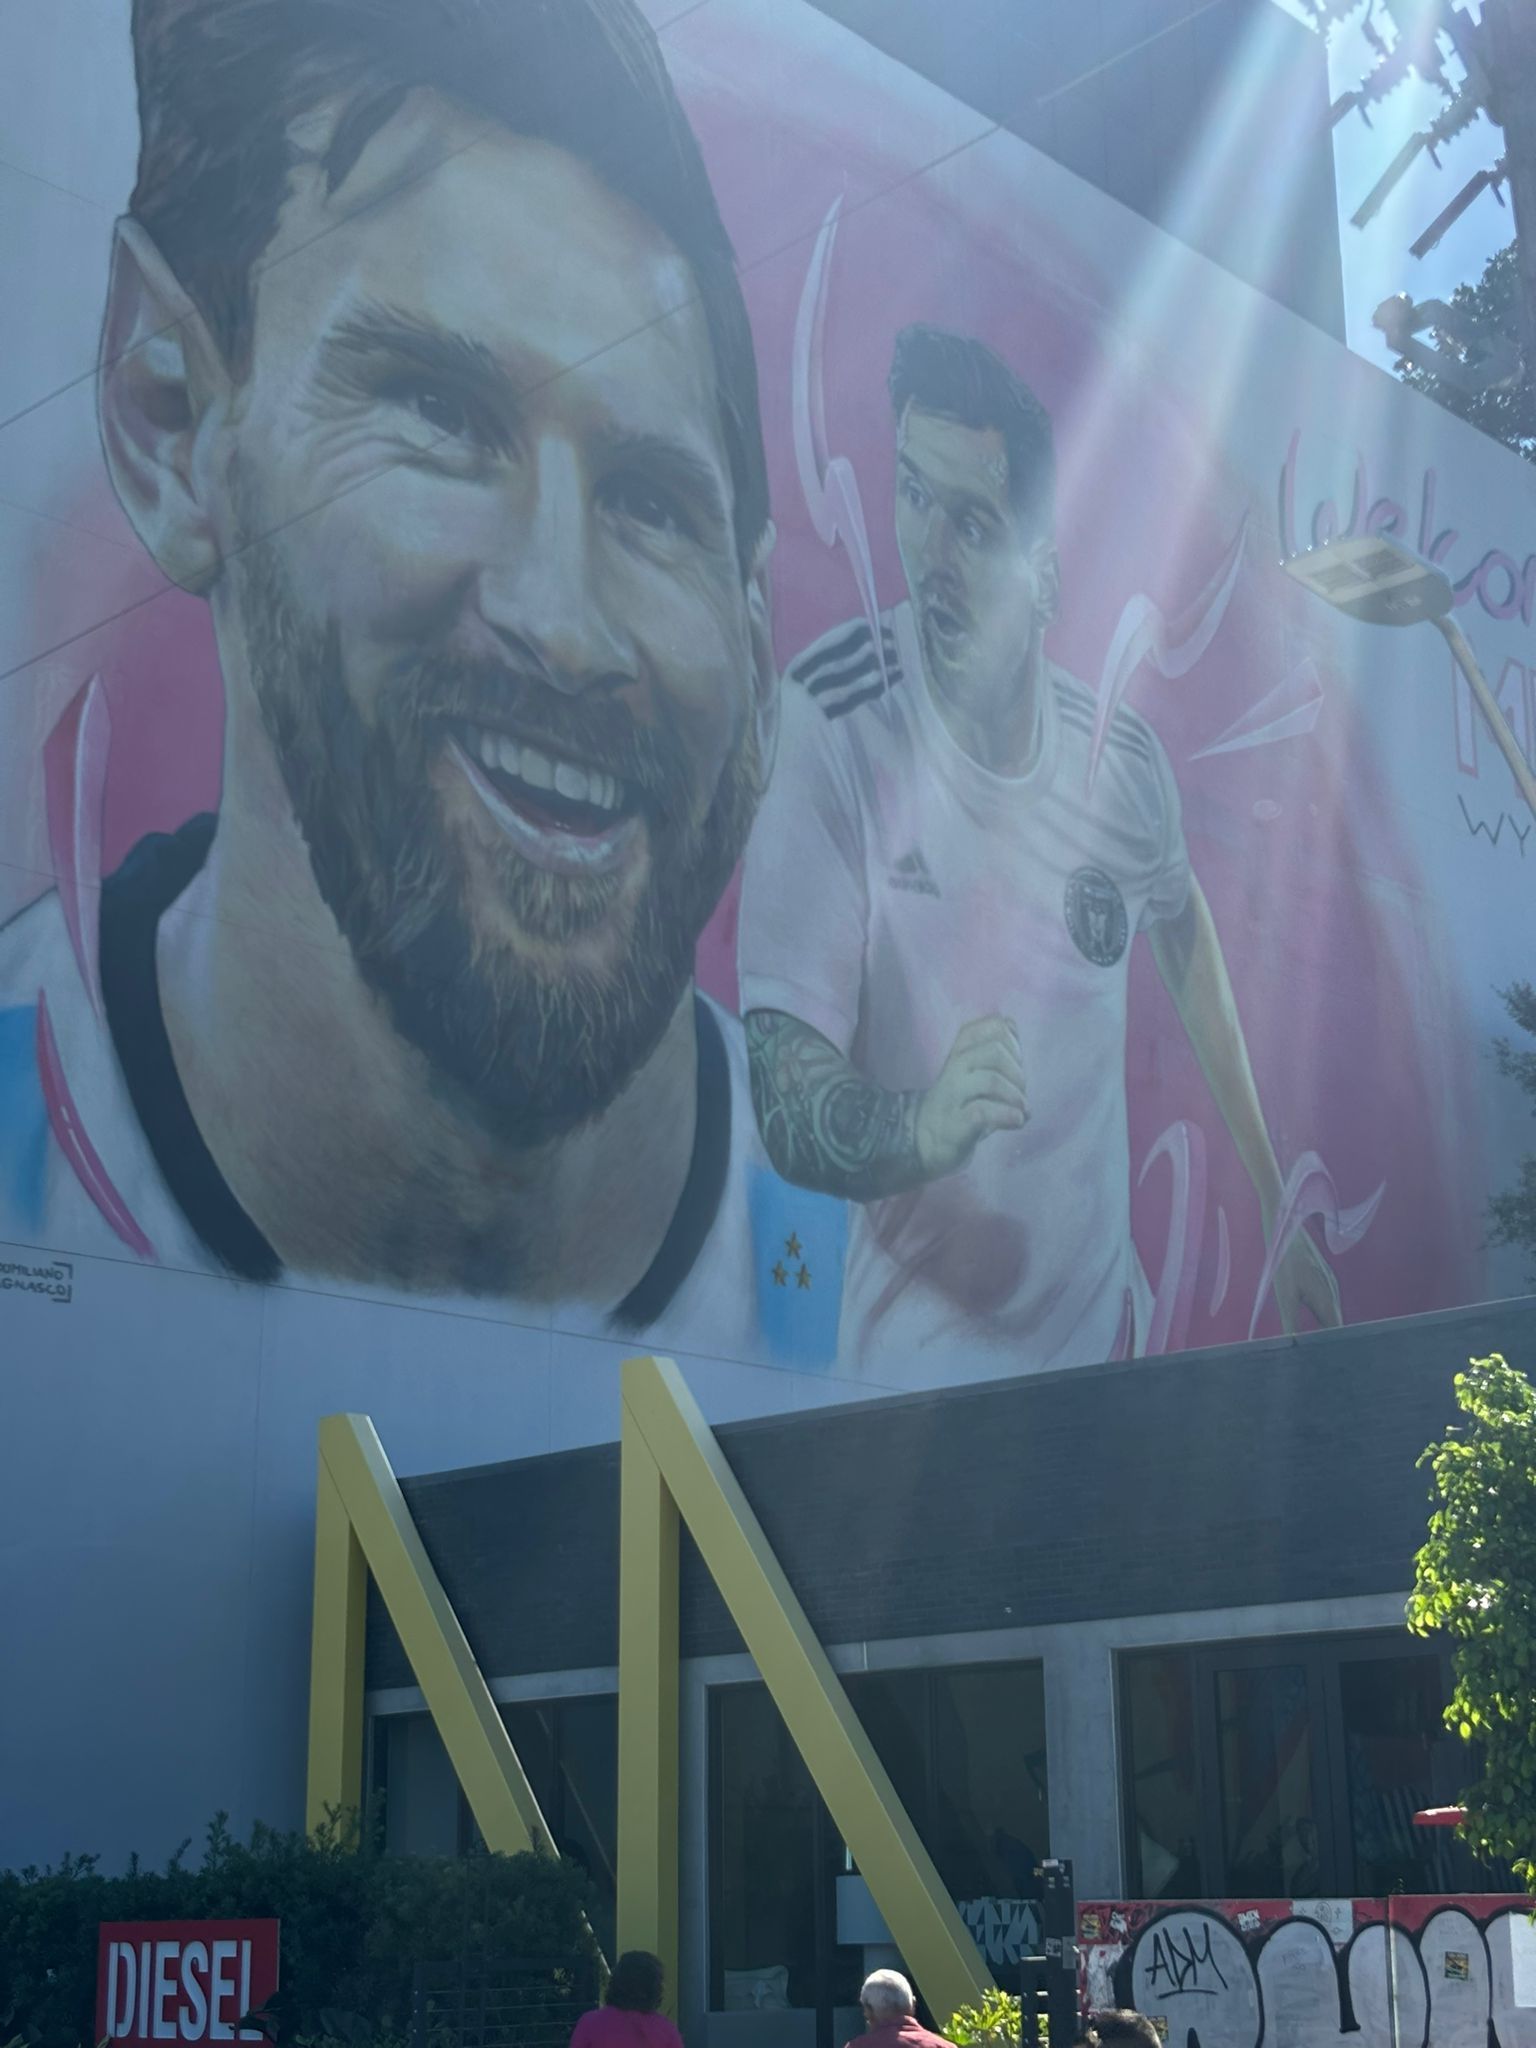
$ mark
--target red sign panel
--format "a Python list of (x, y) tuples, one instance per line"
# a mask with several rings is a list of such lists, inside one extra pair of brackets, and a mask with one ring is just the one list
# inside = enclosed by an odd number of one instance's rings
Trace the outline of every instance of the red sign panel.
[(242, 2018), (265, 2007), (278, 1985), (279, 1924), (277, 1920), (211, 1921), (101, 1923), (99, 1935), (96, 2040), (127, 2044), (125, 2048), (151, 2048), (160, 2043), (260, 2042), (264, 2037), (257, 2029), (239, 2027)]

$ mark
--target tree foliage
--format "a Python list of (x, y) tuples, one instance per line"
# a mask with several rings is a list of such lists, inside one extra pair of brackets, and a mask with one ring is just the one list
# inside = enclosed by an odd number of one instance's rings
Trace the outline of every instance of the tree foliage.
[[(1536, 147), (1527, 97), (1507, 74), (1536, 64), (1536, 42), (1523, 22), (1531, 0), (1500, 0), (1498, 22), (1456, 0), (1301, 0), (1312, 25), (1329, 34), (1348, 21), (1358, 21), (1374, 54), (1362, 79), (1336, 103), (1335, 116), (1363, 115), (1386, 103), (1411, 74), (1440, 93), (1441, 109), (1391, 163), (1383, 152), (1383, 177), (1355, 220), (1365, 226), (1421, 148), (1431, 154), (1466, 133), (1481, 115), (1492, 123), (1499, 138), (1481, 176), (1520, 191), (1521, 171)], [(1450, 302), (1458, 316), (1458, 333), (1436, 332), (1435, 344), (1454, 374), (1400, 360), (1397, 366), (1405, 381), (1527, 459), (1536, 461), (1536, 366), (1527, 343), (1523, 374), (1502, 388), (1477, 392), (1457, 387), (1453, 366), (1477, 368), (1488, 346), (1496, 342), (1518, 358), (1520, 340), (1536, 329), (1536, 268), (1522, 261), (1518, 239), (1489, 260), (1478, 283), (1457, 287)], [(1449, 197), (1488, 208), (1475, 183)], [(1527, 217), (1522, 224), (1528, 238), (1536, 224)]]
[(592, 1900), (590, 1881), (576, 1865), (544, 1855), (501, 1856), (482, 1851), (462, 1858), (397, 1857), (332, 1825), (309, 1837), (257, 1827), (248, 1845), (234, 1839), (220, 1815), (210, 1826), (200, 1866), (189, 1867), (178, 1853), (162, 1871), (145, 1871), (134, 1861), (122, 1876), (103, 1876), (92, 1856), (67, 1857), (55, 1868), (0, 1872), (0, 2041), (17, 2032), (32, 2048), (74, 2048), (93, 2039), (98, 1923), (109, 1921), (276, 1918), (281, 1921), (281, 1982), (272, 2017), (281, 2042), (364, 2031), (368, 2039), (405, 2038), (409, 2030), (413, 1965), (420, 1961), (521, 1958), (555, 1962), (575, 1985), (593, 1984), (597, 1960), (587, 1917)]
[[(1400, 363), (1403, 380), (1524, 457), (1536, 463), (1536, 382), (1529, 374), (1512, 385), (1472, 395), (1459, 390), (1427, 369)], [(1514, 243), (1490, 258), (1478, 284), (1457, 286), (1448, 303), (1468, 321), (1466, 337), (1439, 337), (1441, 347), (1460, 364), (1471, 363), (1474, 352), (1468, 341), (1514, 340), (1520, 333), (1520, 281)]]
[(1536, 1387), (1497, 1354), (1472, 1362), (1455, 1380), (1456, 1401), (1466, 1420), (1424, 1453), (1439, 1503), (1430, 1517), (1428, 1537), (1416, 1560), (1416, 1579), (1408, 1610), (1409, 1627), (1422, 1634), (1443, 1632), (1452, 1638), (1455, 1680), (1446, 1725), (1481, 1756), (1480, 1775), (1465, 1795), (1464, 1837), (1480, 1858), (1511, 1864), (1521, 1885), (1536, 1890)]
[[(1493, 1196), (1489, 1204), (1490, 1239), (1493, 1243), (1513, 1246), (1528, 1253), (1533, 1261), (1529, 1277), (1536, 1285), (1536, 1155), (1528, 1154), (1523, 1160), (1514, 1186)], [(1502, 1037), (1494, 1041), (1495, 1060), (1500, 1075), (1515, 1082), (1529, 1099), (1536, 1117), (1536, 986), (1518, 982), (1500, 993), (1514, 1024), (1533, 1043), (1526, 1045)]]

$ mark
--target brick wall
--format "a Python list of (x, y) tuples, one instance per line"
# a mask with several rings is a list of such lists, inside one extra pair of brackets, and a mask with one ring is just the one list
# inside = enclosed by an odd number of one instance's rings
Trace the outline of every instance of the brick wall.
[[(1304, 1337), (786, 1415), (721, 1429), (719, 1439), (822, 1641), (840, 1642), (1366, 1594), (1406, 1588), (1427, 1515), (1427, 1480), (1414, 1461), (1455, 1416), (1451, 1381), (1468, 1357), (1501, 1348), (1516, 1362), (1536, 1360), (1536, 1297), (1502, 1304)], [(606, 1447), (404, 1481), (406, 1498), (483, 1669), (492, 1676), (613, 1664), (617, 1655), (618, 1451)], [(737, 1651), (741, 1642), (693, 1547), (685, 1542), (680, 1610), (684, 1655)], [(410, 1673), (375, 1595), (369, 1622), (369, 1685), (409, 1685)]]

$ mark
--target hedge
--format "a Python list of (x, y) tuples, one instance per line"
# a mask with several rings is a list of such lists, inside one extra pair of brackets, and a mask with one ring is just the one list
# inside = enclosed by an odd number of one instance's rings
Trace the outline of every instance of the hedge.
[(210, 1824), (200, 1866), (187, 1865), (184, 1846), (162, 1871), (143, 1870), (134, 1858), (123, 1876), (103, 1876), (93, 1856), (68, 1856), (55, 1868), (0, 1872), (0, 2043), (17, 2036), (35, 2048), (77, 2048), (93, 2039), (99, 1922), (277, 1917), (281, 1922), (281, 1986), (273, 2008), (278, 2038), (291, 2041), (340, 2034), (402, 2038), (408, 2031), (413, 1964), (480, 1958), (552, 1959), (581, 1987), (594, 1983), (599, 1960), (589, 1926), (593, 1897), (590, 1879), (576, 1864), (546, 1855), (503, 1856), (481, 1851), (456, 1859), (385, 1855), (376, 1841), (353, 1842), (332, 1824), (311, 1838), (256, 1826), (248, 1845), (234, 1839), (222, 1814)]

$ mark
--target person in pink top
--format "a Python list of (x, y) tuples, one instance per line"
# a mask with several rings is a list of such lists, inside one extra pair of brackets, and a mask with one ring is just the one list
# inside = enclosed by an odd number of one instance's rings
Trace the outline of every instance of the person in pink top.
[(664, 1975), (661, 1960), (646, 1951), (629, 1951), (620, 1956), (607, 1985), (604, 2005), (581, 2016), (573, 2031), (570, 2048), (684, 2048), (676, 2025), (659, 2010), (664, 1992)]
[(911, 1983), (897, 1971), (881, 1968), (867, 1977), (861, 1989), (860, 2000), (866, 2027), (865, 2043), (849, 2042), (849, 2048), (914, 2048), (953, 2048), (946, 2038), (923, 2027), (916, 2017), (916, 2002)]

